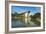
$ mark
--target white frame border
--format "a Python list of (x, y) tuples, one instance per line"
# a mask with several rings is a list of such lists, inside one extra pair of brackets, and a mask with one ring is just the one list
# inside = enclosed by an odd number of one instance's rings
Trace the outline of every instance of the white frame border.
[[(24, 30), (32, 30), (43, 29), (43, 5), (39, 5), (27, 4), (21, 4), (15, 3), (17, 4), (11, 3), (9, 5), (9, 31), (13, 31)], [(41, 26), (39, 27), (28, 27), (24, 28), (26, 27), (22, 28), (12, 28), (11, 25), (11, 6), (30, 6), (41, 7)]]

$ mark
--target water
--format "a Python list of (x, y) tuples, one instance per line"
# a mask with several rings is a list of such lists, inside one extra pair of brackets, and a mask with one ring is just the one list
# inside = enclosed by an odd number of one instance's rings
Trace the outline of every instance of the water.
[(12, 19), (12, 28), (21, 27), (38, 27), (38, 25), (31, 21), (29, 21), (31, 20), (26, 18), (24, 19)]

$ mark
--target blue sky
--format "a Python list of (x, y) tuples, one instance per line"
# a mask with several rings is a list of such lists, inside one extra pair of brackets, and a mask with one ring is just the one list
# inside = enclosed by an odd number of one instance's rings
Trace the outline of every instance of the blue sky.
[(11, 7), (12, 12), (19, 12), (26, 11), (24, 12), (29, 11), (33, 12), (31, 13), (36, 13), (41, 11), (41, 8), (40, 7), (36, 7), (28, 6), (11, 6), (12, 8)]

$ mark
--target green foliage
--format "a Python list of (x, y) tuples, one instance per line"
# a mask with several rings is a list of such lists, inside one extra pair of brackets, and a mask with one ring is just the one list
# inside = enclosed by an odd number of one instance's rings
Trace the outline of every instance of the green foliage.
[(17, 12), (13, 13), (12, 12), (12, 17), (15, 17), (17, 14)]
[[(31, 22), (32, 20), (35, 24), (40, 25), (40, 22), (36, 19), (39, 18), (40, 18), (40, 13), (35, 13), (34, 15), (30, 15), (31, 19)], [(14, 16), (18, 17), (24, 14), (24, 13), (19, 14), (16, 12), (14, 13), (12, 13), (12, 17), (16, 17)], [(27, 12), (30, 13), (30, 11)]]
[(40, 18), (40, 13), (36, 13), (32, 16), (33, 15), (29, 16), (33, 19)]
[(12, 14), (12, 17), (15, 17), (15, 14)]
[(31, 22), (32, 20), (35, 24), (40, 25), (40, 22), (35, 19), (31, 19)]
[(30, 18), (31, 16), (31, 22), (32, 20), (35, 24), (40, 25), (40, 22), (36, 19), (38, 18), (39, 20), (40, 16), (40, 13), (36, 13), (32, 16), (31, 14)]
[(34, 17), (37, 18), (37, 17), (40, 18), (40, 13), (35, 13)]
[(18, 17), (22, 15), (24, 13), (19, 14), (16, 12), (13, 14), (12, 12), (12, 17), (16, 17), (14, 16)]

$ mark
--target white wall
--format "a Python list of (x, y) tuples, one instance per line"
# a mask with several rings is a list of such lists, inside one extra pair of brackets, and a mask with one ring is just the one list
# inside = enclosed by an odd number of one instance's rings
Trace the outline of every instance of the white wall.
[[(0, 34), (3, 34), (5, 32), (5, 26), (4, 25), (5, 25), (5, 11), (4, 11), (5, 9), (4, 9), (5, 8), (4, 5), (6, 5), (4, 4), (5, 3), (4, 0), (0, 0)], [(45, 2), (46, 3), (46, 0), (17, 0), (17, 1), (26, 1), (26, 2)], [(46, 31), (45, 32), (27, 32), (27, 33), (16, 33), (16, 34), (46, 34)], [(46, 14), (46, 12), (45, 13)], [(45, 5), (46, 6), (46, 5)], [(46, 8), (46, 7), (45, 8)], [(46, 10), (45, 10), (46, 11)], [(46, 16), (46, 15), (45, 15)], [(45, 19), (46, 19), (46, 18)], [(14, 34), (15, 34), (15, 33)]]
[(4, 4), (5, 6), (4, 1), (5, 0), (0, 0), (0, 34), (3, 34), (5, 31), (5, 25), (4, 27), (5, 23), (4, 20), (5, 22), (4, 18), (5, 19), (4, 17), (5, 11), (4, 12), (5, 9)]

